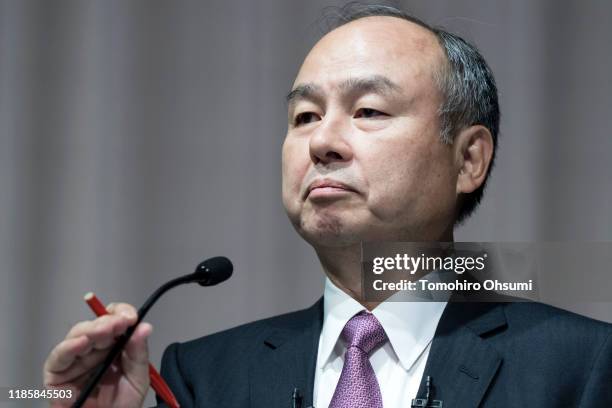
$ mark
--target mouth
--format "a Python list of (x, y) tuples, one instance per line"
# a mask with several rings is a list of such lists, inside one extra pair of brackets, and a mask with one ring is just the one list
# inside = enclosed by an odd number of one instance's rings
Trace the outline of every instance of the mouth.
[(322, 199), (339, 197), (348, 194), (357, 192), (355, 189), (341, 182), (329, 179), (314, 180), (308, 187), (305, 194), (304, 199), (308, 198), (311, 199)]

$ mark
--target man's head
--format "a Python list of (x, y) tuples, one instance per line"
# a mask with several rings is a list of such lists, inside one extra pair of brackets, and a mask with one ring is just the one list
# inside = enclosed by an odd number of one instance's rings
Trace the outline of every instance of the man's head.
[(411, 241), (448, 239), (456, 222), (466, 217), (478, 203), (493, 157), (499, 118), (494, 80), (485, 62), (475, 49), (457, 37), (433, 28), (392, 8), (370, 6), (353, 13), (337, 28), (325, 35), (311, 50), (300, 69), (289, 97), (289, 127), (283, 150), (283, 201), (290, 219), (300, 234), (315, 246), (347, 245), (369, 240), (394, 240)]

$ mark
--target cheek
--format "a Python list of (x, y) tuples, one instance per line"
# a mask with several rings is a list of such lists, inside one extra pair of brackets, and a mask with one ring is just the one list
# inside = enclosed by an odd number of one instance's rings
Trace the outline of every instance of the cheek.
[(454, 192), (453, 184), (450, 177), (448, 155), (444, 148), (432, 148), (428, 145), (422, 145), (412, 144), (407, 147), (405, 143), (401, 145), (389, 145), (384, 151), (378, 152), (378, 158), (369, 162), (376, 164), (365, 171), (369, 175), (369, 193), (368, 202), (372, 211), (379, 219), (391, 221), (395, 219), (409, 217), (418, 217), (424, 214), (444, 211), (450, 198), (449, 192)]
[(301, 185), (308, 168), (309, 158), (308, 149), (304, 155), (304, 148), (298, 140), (292, 139), (286, 139), (282, 148), (282, 196), (285, 207), (289, 210), (295, 206), (300, 200)]

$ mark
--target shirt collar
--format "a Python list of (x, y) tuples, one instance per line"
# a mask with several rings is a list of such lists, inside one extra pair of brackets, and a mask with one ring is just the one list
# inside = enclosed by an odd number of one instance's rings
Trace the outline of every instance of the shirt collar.
[[(390, 299), (378, 305), (372, 312), (379, 321), (386, 333), (392, 347), (404, 369), (409, 370), (433, 339), (439, 320), (447, 302), (417, 301), (392, 301), (393, 295)], [(319, 368), (322, 368), (331, 361), (342, 331), (347, 322), (356, 314), (366, 309), (362, 305), (339, 288), (328, 278), (326, 277), (324, 295), (324, 317), (319, 350)]]

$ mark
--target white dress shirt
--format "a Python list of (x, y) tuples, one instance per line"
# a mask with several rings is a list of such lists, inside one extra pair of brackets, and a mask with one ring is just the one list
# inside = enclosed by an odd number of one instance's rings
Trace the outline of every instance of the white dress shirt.
[[(387, 300), (376, 307), (372, 312), (379, 321), (387, 335), (388, 341), (370, 356), (370, 362), (380, 386), (384, 408), (404, 408), (409, 407), (418, 390), (436, 328), (447, 302), (404, 302)], [(340, 335), (347, 321), (365, 308), (326, 278), (324, 294), (324, 320), (319, 342), (315, 376), (313, 402), (315, 408), (328, 408), (341, 374), (346, 347)]]

